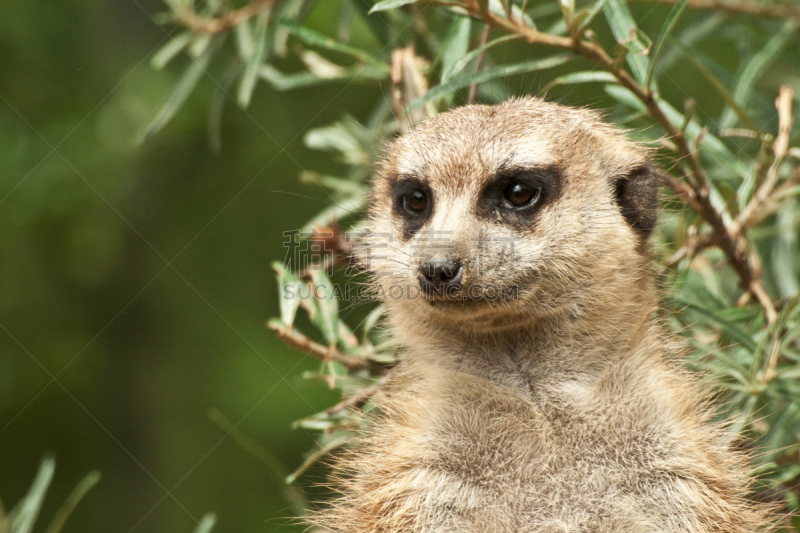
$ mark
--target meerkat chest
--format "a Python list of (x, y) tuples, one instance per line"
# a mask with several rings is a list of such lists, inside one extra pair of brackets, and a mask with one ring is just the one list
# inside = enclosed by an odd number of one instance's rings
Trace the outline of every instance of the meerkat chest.
[[(665, 444), (668, 439), (647, 423), (634, 421), (622, 405), (579, 406), (565, 402), (539, 401), (514, 394), (463, 387), (441, 402), (417, 440), (419, 462), (407, 479), (406, 489), (425, 505), (431, 524), (439, 524), (433, 531), (659, 531), (652, 521), (656, 513), (650, 504), (669, 480), (666, 466), (670, 453)], [(489, 530), (480, 528), (491, 523)]]

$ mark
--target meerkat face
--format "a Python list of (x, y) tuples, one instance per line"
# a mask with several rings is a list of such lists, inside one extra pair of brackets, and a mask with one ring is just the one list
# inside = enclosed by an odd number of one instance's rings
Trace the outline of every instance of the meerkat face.
[(433, 117), (389, 145), (374, 182), (370, 211), (370, 228), (360, 257), (372, 275), (381, 298), (394, 305), (427, 307), (458, 320), (481, 320), (503, 314), (536, 316), (577, 305), (599, 285), (608, 284), (610, 278), (625, 282), (625, 271), (641, 270), (643, 244), (655, 222), (657, 178), (643, 149), (626, 139), (618, 130), (602, 122), (596, 113), (525, 97), (496, 106), (469, 106)]

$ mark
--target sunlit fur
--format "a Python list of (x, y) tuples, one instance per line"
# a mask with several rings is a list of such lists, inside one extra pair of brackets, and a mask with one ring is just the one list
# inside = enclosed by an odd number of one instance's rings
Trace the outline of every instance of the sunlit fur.
[[(747, 460), (729, 447), (722, 429), (711, 424), (708, 405), (694, 378), (673, 359), (680, 349), (653, 316), (659, 301), (649, 274), (645, 231), (636, 231), (623, 215), (615, 192), (620, 179), (653, 171), (647, 152), (591, 111), (565, 107), (530, 97), (492, 106), (468, 106), (434, 117), (389, 145), (374, 180), (367, 238), (361, 255), (377, 289), (416, 286), (420, 256), (442, 252), (430, 246), (428, 229), (449, 233), (453, 255), (484, 258), (482, 268), (467, 267), (463, 286), (518, 285), (517, 298), (504, 301), (452, 301), (414, 297), (386, 298), (389, 326), (403, 347), (406, 358), (377, 402), (380, 409), (366, 432), (336, 463), (334, 481), (341, 495), (313, 517), (313, 523), (336, 532), (516, 533), (523, 532), (749, 532), (770, 530), (765, 510), (748, 501)], [(476, 200), (485, 183), (501, 169), (553, 165), (563, 168), (563, 186), (554, 201), (542, 205), (528, 227), (515, 228), (513, 255), (501, 250), (511, 229), (502, 220), (476, 216)], [(390, 185), (400, 175), (415, 175), (433, 190), (434, 212), (419, 234), (404, 237), (403, 222), (393, 207)], [(636, 209), (651, 209), (654, 203), (643, 202)]]

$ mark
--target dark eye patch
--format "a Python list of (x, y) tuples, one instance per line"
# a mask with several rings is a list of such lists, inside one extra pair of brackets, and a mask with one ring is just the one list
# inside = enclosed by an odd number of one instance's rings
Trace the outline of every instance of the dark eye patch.
[(563, 182), (563, 171), (559, 165), (548, 165), (550, 166), (527, 168), (502, 168), (486, 185), (480, 195), (477, 206), (477, 214), (482, 218), (507, 224), (522, 228), (531, 226), (533, 220), (542, 207), (557, 198), (560, 193)]
[(403, 221), (404, 234), (406, 239), (410, 238), (416, 231), (420, 230), (430, 217), (434, 207), (434, 199), (430, 187), (419, 177), (411, 175), (399, 175), (391, 180), (390, 187), (394, 214)]

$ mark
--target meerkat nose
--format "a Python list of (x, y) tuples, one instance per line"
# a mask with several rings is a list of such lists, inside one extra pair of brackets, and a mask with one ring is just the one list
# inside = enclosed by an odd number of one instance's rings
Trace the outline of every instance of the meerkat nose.
[(460, 290), (463, 273), (463, 267), (459, 261), (446, 258), (429, 259), (420, 266), (418, 277), (421, 288), (428, 293), (438, 293), (442, 291)]

